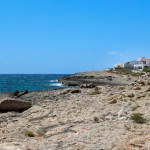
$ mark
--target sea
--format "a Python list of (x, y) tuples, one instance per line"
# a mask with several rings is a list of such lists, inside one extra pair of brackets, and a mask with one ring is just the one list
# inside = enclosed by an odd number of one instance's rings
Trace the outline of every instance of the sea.
[(0, 74), (0, 93), (2, 93), (13, 92), (17, 90), (22, 91), (26, 90), (31, 91), (37, 91), (50, 90), (55, 89), (66, 88), (58, 80), (62, 77), (68, 75), (66, 74)]

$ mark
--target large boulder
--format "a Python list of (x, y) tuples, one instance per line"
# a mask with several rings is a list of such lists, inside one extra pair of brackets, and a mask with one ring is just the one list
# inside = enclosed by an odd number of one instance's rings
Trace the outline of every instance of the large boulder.
[(9, 98), (5, 98), (1, 100), (0, 103), (0, 112), (6, 112), (13, 111), (20, 112), (24, 111), (28, 109), (32, 106), (30, 102), (26, 102), (18, 99)]

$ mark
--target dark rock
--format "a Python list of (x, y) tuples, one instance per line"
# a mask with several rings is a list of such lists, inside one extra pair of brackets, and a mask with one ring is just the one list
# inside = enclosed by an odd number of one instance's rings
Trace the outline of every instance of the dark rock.
[(6, 112), (13, 111), (20, 112), (24, 111), (28, 109), (32, 106), (30, 102), (26, 102), (16, 99), (8, 98), (4, 98), (6, 99), (1, 100), (0, 105), (0, 112)]
[(81, 93), (81, 90), (77, 89), (73, 90), (72, 89), (71, 93)]
[(29, 93), (29, 91), (27, 90), (20, 92), (18, 90), (14, 91), (16, 92), (10, 93), (10, 97), (13, 97), (11, 98), (16, 97), (18, 98), (25, 94)]
[(82, 84), (81, 86), (80, 84), (80, 88), (87, 88), (87, 85), (86, 84)]
[(90, 76), (90, 78), (94, 78), (96, 76)]
[(13, 96), (18, 96), (19, 92), (17, 89), (13, 94)]
[(111, 76), (107, 76), (107, 80), (108, 80), (112, 81), (113, 77)]
[(80, 85), (76, 82), (64, 82), (64, 85), (69, 86), (77, 86)]
[(67, 86), (78, 86), (78, 84), (76, 83), (68, 83)]
[(136, 81), (137, 83), (143, 85), (144, 87), (145, 83), (145, 82), (141, 80)]
[(97, 86), (95, 84), (91, 83), (89, 84), (84, 84), (80, 85), (80, 88), (95, 88)]
[(92, 83), (91, 83), (87, 85), (87, 88), (95, 88), (96, 86)]
[(84, 76), (81, 78), (86, 79), (88, 78), (88, 76)]
[(21, 97), (21, 96), (26, 94), (30, 92), (27, 90), (26, 90), (20, 93), (18, 93), (17, 97)]

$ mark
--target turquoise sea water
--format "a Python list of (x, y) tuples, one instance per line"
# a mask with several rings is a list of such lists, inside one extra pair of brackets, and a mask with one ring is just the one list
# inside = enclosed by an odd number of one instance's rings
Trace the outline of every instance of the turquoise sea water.
[(17, 90), (22, 91), (27, 90), (31, 91), (44, 90), (48, 90), (60, 88), (64, 88), (60, 82), (58, 82), (58, 79), (66, 75), (58, 74), (0, 74), (0, 93), (7, 92), (13, 92)]

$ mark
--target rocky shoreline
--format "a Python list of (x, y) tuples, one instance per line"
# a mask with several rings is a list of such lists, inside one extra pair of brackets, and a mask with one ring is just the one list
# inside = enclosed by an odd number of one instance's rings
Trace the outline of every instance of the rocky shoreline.
[[(32, 106), (20, 113), (15, 111), (8, 111), (4, 113), (0, 112), (0, 150), (150, 150), (150, 132), (149, 128), (150, 124), (150, 79), (146, 78), (132, 77), (128, 75), (122, 75), (99, 71), (94, 71), (90, 72), (76, 74), (60, 79), (66, 85), (70, 84), (71, 88), (47, 91), (38, 91), (26, 93), (18, 98), (14, 96), (13, 99), (14, 99), (31, 103)], [(0, 94), (0, 102), (4, 101), (4, 99), (9, 99), (13, 96), (7, 92), (6, 94)], [(132, 118), (136, 114), (142, 114), (143, 121)], [(87, 87), (89, 84), (92, 84), (96, 86)], [(78, 86), (74, 88), (72, 83)]]
[(130, 76), (114, 74), (110, 72), (104, 71), (90, 71), (92, 72), (88, 72), (78, 73), (67, 76), (64, 77), (59, 80), (61, 82), (65, 85), (70, 86), (79, 86), (83, 84), (88, 84), (92, 83), (98, 86), (99, 85), (103, 85), (120, 86), (130, 84), (128, 83), (132, 81), (130, 80), (135, 80)]

